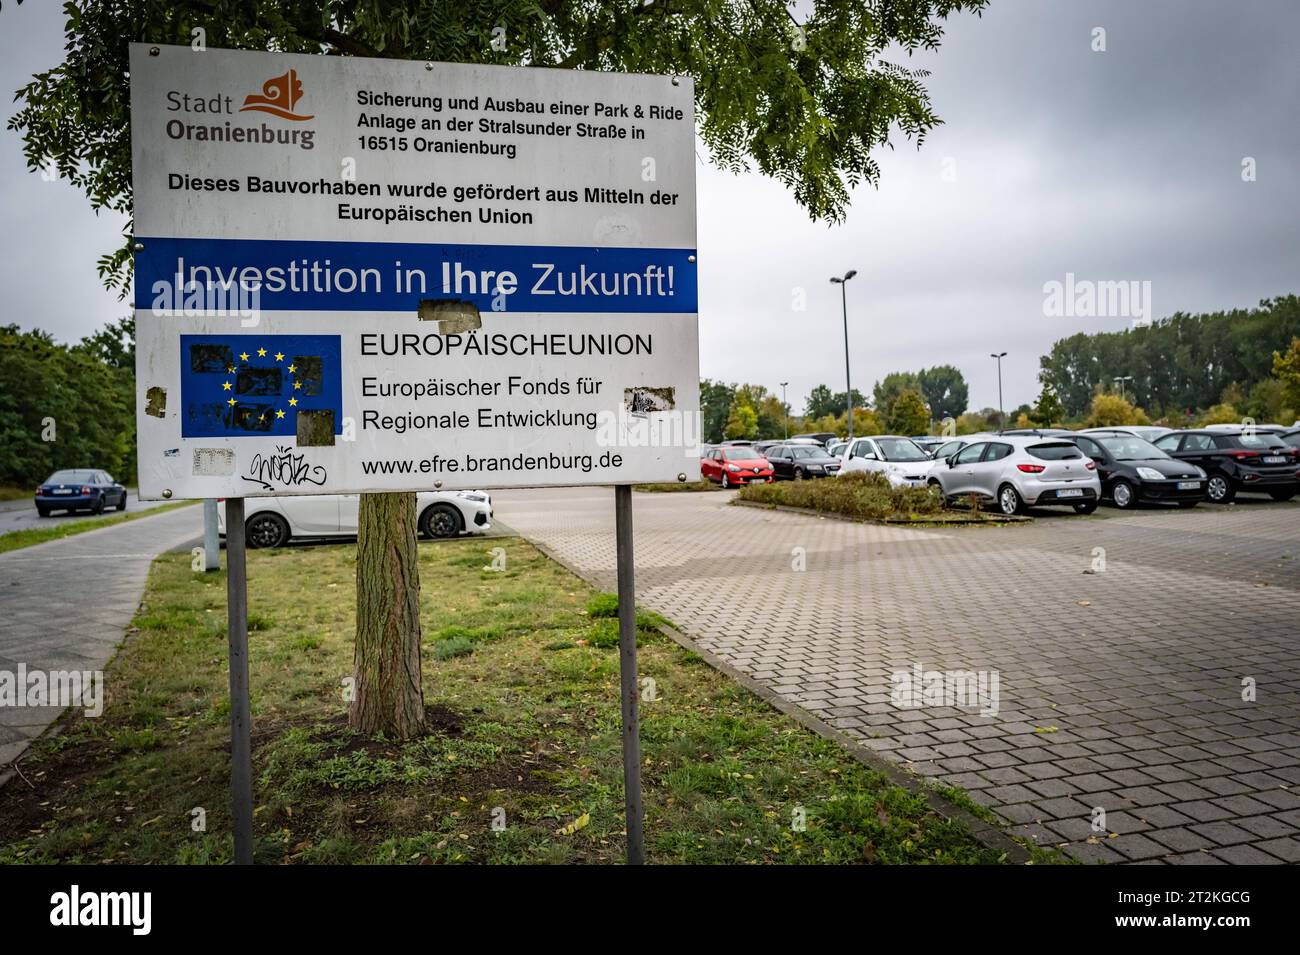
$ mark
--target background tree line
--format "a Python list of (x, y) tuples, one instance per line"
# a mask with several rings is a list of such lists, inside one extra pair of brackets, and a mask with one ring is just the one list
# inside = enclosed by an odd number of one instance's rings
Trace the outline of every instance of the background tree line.
[[(763, 440), (785, 437), (788, 422), (789, 433), (828, 432), (847, 435), (847, 391), (836, 392), (823, 383), (810, 390), (803, 415), (792, 414), (788, 405), (761, 385), (748, 384), (740, 385), (701, 379), (702, 441), (713, 444), (728, 439)], [(947, 417), (960, 419), (966, 410), (969, 389), (962, 373), (950, 364), (913, 372), (891, 373), (875, 385), (870, 399), (853, 388), (854, 434), (898, 433), (907, 435), (928, 432), (935, 423)], [(991, 408), (984, 411), (996, 415)]]
[(17, 325), (0, 326), (0, 480), (0, 485), (29, 492), (53, 471), (62, 468), (87, 467), (104, 469), (122, 483), (135, 483), (136, 469), (134, 360), (134, 322), (128, 316), (71, 346), (57, 343), (46, 331), (21, 331)]
[(1089, 417), (1096, 394), (1118, 391), (1115, 378), (1130, 376), (1123, 389), (1127, 398), (1152, 418), (1180, 424), (1198, 420), (1216, 406), (1231, 405), (1235, 421), (1247, 415), (1261, 422), (1279, 420), (1284, 411), (1296, 412), (1295, 403), (1286, 401), (1283, 384), (1274, 373), (1274, 352), (1286, 352), (1295, 338), (1300, 337), (1300, 299), (1293, 295), (1262, 301), (1259, 307), (1200, 314), (1178, 313), (1149, 325), (1113, 332), (1074, 335), (1056, 342), (1048, 355), (1040, 359), (1040, 381), (1058, 397), (1064, 421)]

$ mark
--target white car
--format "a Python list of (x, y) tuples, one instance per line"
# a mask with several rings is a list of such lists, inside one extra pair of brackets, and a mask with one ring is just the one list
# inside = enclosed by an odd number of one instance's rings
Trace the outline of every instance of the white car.
[(855, 439), (842, 451), (841, 475), (855, 471), (872, 471), (883, 473), (892, 485), (925, 486), (927, 477), (935, 463), (923, 449), (908, 437), (887, 435)]
[[(1119, 426), (1108, 428), (1088, 428), (1080, 430), (1079, 434), (1092, 434), (1122, 432), (1133, 435), (1149, 442), (1153, 442), (1164, 435), (1171, 433), (1173, 429), (1167, 427), (1150, 425), (1152, 426)], [(1210, 426), (1211, 430), (1217, 426)], [(1230, 427), (1240, 427), (1235, 425)]]
[[(319, 538), (356, 535), (358, 527), (359, 495), (325, 495), (251, 497), (246, 499), (245, 529), (247, 547), (254, 548), (283, 546), (292, 538)], [(492, 506), (490, 495), (484, 491), (421, 491), (415, 496), (419, 533), (424, 537), (445, 538), (485, 532), (491, 528)], [(224, 508), (218, 508), (218, 531), (223, 538), (226, 532)]]

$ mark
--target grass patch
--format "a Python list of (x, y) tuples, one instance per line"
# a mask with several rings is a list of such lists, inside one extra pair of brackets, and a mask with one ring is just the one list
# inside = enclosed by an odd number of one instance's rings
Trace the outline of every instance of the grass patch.
[(738, 493), (738, 500), (773, 506), (789, 506), (865, 520), (895, 523), (988, 523), (990, 518), (982, 511), (954, 511), (945, 508), (939, 491), (928, 487), (894, 486), (881, 473), (860, 471), (848, 473), (838, 477), (745, 486)]
[(0, 535), (0, 553), (11, 551), (133, 520), (158, 514), (197, 503), (192, 501), (185, 501), (165, 504), (146, 510), (122, 513), (95, 519), (60, 522), (52, 525), (9, 532)]
[[(488, 543), (427, 544), (419, 547), (428, 736), (404, 743), (359, 736), (348, 729), (342, 682), (353, 670), (355, 544), (249, 552), (249, 600), (262, 625), (250, 639), (255, 788), (256, 859), (262, 863), (618, 863), (624, 858), (617, 632), (609, 601), (522, 540), (493, 538), (489, 545), (507, 549), (507, 571), (491, 571)], [(70, 713), (59, 735), (38, 741), (22, 764), (24, 776), (5, 786), (0, 824), (0, 863), (225, 863), (231, 857), (224, 572), (193, 574), (186, 554), (156, 559), (133, 633), (107, 672), (106, 709), (99, 720)], [(650, 861), (662, 863), (995, 863), (1002, 856), (976, 842), (965, 828), (933, 813), (920, 797), (861, 765), (832, 743), (808, 732), (656, 631), (657, 615), (638, 613), (647, 848)], [(196, 807), (206, 811), (206, 832), (192, 829)]]

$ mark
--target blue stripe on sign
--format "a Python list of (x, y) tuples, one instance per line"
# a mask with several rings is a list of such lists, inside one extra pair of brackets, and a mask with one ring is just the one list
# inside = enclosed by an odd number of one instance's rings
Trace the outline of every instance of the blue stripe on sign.
[(697, 266), (688, 260), (695, 250), (665, 249), (381, 243), (137, 237), (143, 249), (135, 254), (136, 308), (184, 310), (186, 294), (198, 290), (197, 301), (210, 281), (219, 290), (260, 285), (260, 310), (375, 311), (414, 312), (423, 299), (470, 301), (482, 311), (692, 313), (697, 311)]

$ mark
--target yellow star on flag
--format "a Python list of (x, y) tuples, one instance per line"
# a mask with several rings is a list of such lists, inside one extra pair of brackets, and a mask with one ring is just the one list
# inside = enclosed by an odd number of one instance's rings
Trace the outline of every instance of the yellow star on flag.
[(233, 397), (228, 400), (228, 405), (233, 406), (237, 403), (236, 401)]
[(295, 398), (290, 398), (288, 402), (290, 406), (296, 406), (299, 400)]
[(236, 368), (233, 366), (229, 366), (228, 368), (228, 372), (229, 374), (233, 374), (236, 372)]
[(248, 353), (244, 352), (246, 353), (241, 353), (240, 357), (241, 361), (247, 362), (249, 358)]
[(294, 389), (298, 390), (302, 388), (301, 382), (297, 381), (295, 381), (293, 385)]
[(228, 381), (223, 383), (223, 390), (227, 391), (231, 390), (232, 386), (231, 382)]
[(256, 351), (259, 357), (265, 357), (268, 351), (264, 348), (260, 348)]
[(278, 353), (278, 351), (274, 357), (277, 362), (282, 361), (284, 357), (283, 353)]
[(276, 415), (277, 419), (283, 419), (285, 416), (285, 412), (282, 410), (277, 410)]
[(296, 366), (294, 364), (290, 364), (287, 369), (289, 373), (293, 374), (296, 370)]

